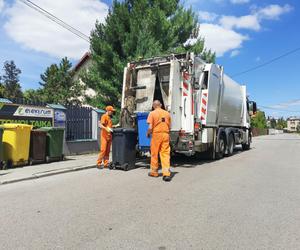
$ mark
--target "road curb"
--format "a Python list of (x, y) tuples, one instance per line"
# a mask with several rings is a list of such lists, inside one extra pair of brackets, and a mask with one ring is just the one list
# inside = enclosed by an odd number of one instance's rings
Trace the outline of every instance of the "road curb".
[(14, 183), (19, 182), (36, 179), (62, 174), (72, 172), (96, 168), (96, 166), (94, 163), (93, 165), (83, 166), (71, 168), (55, 170), (54, 171), (44, 172), (33, 174), (32, 175), (32, 176), (20, 178), (4, 181), (0, 182), (0, 185), (5, 185)]

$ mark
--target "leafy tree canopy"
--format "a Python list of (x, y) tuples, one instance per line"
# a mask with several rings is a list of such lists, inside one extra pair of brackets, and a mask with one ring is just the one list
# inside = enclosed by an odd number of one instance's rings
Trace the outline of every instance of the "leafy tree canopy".
[(265, 113), (261, 111), (257, 111), (257, 112), (253, 117), (252, 115), (251, 122), (251, 126), (254, 128), (258, 128), (262, 129), (267, 128), (267, 121), (265, 115)]
[[(123, 70), (127, 62), (141, 58), (163, 55), (171, 53), (178, 53), (192, 51), (198, 54), (202, 54), (202, 58), (210, 62), (215, 60), (215, 54), (204, 49), (204, 40), (198, 37), (199, 26), (196, 14), (190, 9), (186, 9), (181, 5), (179, 0), (126, 0), (122, 1), (114, 1), (104, 24), (97, 22), (94, 29), (91, 34), (91, 48), (93, 65), (87, 74), (83, 77), (86, 84), (98, 92), (97, 97), (89, 100), (92, 105), (102, 108), (110, 103), (119, 107), (122, 84)], [(194, 44), (187, 44), (188, 39), (194, 39)]]
[(85, 87), (79, 82), (73, 80), (74, 72), (71, 68), (72, 68), (72, 64), (70, 62), (67, 58), (63, 58), (59, 64), (53, 64), (47, 68), (45, 72), (41, 76), (42, 82), (39, 84), (43, 87), (36, 91), (30, 91), (25, 94), (30, 98), (35, 96), (40, 95), (40, 100), (49, 103), (59, 103), (65, 105), (77, 103), (81, 103), (78, 97), (82, 96), (83, 91)]

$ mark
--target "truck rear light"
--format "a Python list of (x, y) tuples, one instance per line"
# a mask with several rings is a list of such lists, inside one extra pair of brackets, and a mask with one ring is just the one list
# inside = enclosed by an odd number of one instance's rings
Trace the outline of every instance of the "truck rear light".
[(179, 137), (185, 137), (186, 135), (185, 130), (180, 130), (179, 133)]

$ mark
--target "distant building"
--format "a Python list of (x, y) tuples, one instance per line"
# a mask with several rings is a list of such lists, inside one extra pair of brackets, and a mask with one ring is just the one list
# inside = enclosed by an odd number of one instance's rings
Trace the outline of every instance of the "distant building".
[[(92, 64), (91, 56), (92, 55), (88, 52), (83, 55), (83, 56), (75, 66), (73, 70), (75, 71), (73, 79), (75, 81), (73, 82), (78, 81), (82, 84), (85, 85), (85, 84), (80, 77), (81, 72), (88, 72)], [(96, 92), (92, 89), (91, 88), (87, 88), (84, 94), (84, 95), (89, 97), (92, 98), (96, 96)], [(84, 102), (84, 96), (77, 98), (81, 101)]]
[(287, 119), (287, 131), (292, 132), (297, 132), (297, 127), (300, 126), (300, 117), (291, 117)]

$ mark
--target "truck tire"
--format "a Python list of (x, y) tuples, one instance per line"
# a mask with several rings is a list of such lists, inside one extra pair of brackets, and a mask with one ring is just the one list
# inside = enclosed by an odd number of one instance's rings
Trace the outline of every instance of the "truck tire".
[(205, 152), (204, 157), (205, 160), (210, 160), (208, 161), (212, 160), (215, 160), (215, 152), (214, 147), (211, 147)]
[(245, 151), (250, 149), (250, 146), (251, 148), (249, 141), (248, 143), (242, 144), (242, 149)]
[(251, 145), (251, 134), (249, 133), (248, 139), (247, 143), (242, 144), (242, 149), (245, 151), (250, 149)]
[(225, 136), (222, 134), (220, 134), (217, 142), (218, 152), (216, 152), (216, 159), (222, 159), (224, 156), (226, 147), (226, 143)]
[(230, 134), (228, 138), (227, 149), (227, 153), (224, 155), (228, 157), (232, 155), (234, 150), (234, 139), (233, 134)]

